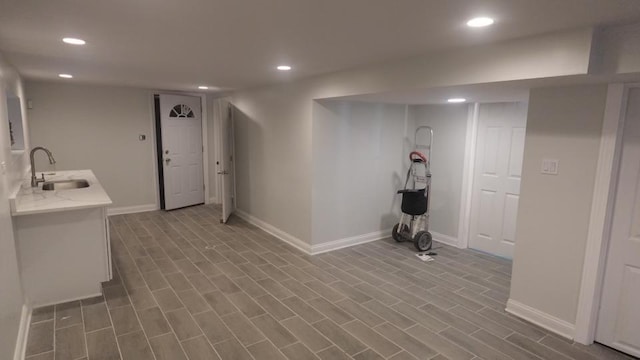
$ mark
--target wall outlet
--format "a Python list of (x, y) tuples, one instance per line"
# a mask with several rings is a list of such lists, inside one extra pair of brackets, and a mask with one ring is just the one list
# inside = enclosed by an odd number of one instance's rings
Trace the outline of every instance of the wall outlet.
[(553, 175), (558, 175), (559, 167), (559, 160), (557, 159), (543, 159), (542, 162), (541, 172), (542, 174)]

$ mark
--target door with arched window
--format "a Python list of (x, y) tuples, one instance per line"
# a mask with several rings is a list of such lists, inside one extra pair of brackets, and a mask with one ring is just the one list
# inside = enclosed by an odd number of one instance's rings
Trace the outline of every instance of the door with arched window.
[(201, 98), (192, 96), (172, 95), (159, 95), (160, 129), (159, 134), (161, 147), (159, 156), (160, 172), (161, 201), (164, 205), (164, 209), (169, 210), (204, 203), (203, 154), (202, 124), (201, 111)]

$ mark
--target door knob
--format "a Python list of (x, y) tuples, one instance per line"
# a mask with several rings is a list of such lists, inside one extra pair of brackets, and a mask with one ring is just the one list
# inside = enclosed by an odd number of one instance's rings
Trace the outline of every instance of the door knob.
[(170, 158), (166, 158), (165, 161), (166, 164), (168, 165), (170, 163), (171, 159)]
[(224, 171), (218, 171), (217, 174), (221, 174), (224, 175), (228, 174), (228, 172), (223, 170)]

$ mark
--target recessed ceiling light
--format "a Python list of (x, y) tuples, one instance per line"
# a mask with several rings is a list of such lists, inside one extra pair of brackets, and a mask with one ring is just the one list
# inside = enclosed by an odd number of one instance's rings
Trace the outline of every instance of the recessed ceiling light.
[(77, 38), (66, 37), (62, 39), (64, 43), (75, 45), (84, 45), (87, 43), (84, 40)]
[(461, 103), (466, 102), (466, 99), (464, 98), (451, 98), (447, 100), (447, 102), (452, 103)]
[(287, 65), (279, 65), (281, 66), (277, 66), (277, 70), (284, 71), (288, 71), (292, 69), (292, 67)]
[(68, 79), (73, 78), (73, 76), (69, 74), (59, 74), (58, 76), (62, 78), (66, 78)]
[(470, 27), (484, 27), (492, 25), (494, 23), (494, 19), (487, 17), (477, 17), (472, 19), (471, 19), (465, 24)]
[(198, 89), (204, 90), (208, 90), (210, 88), (207, 86), (198, 86)]

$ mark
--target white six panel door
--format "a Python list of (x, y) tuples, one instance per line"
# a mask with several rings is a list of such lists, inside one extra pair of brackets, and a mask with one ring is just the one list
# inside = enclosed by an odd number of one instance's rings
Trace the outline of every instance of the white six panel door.
[(526, 124), (527, 103), (496, 103), (480, 105), (474, 181), (473, 188), (469, 246), (475, 249), (507, 258), (512, 258), (515, 241), (516, 223), (519, 198)]
[(629, 93), (626, 120), (623, 133), (622, 154), (613, 214), (610, 241), (606, 264), (601, 303), (596, 335), (597, 341), (640, 358), (640, 88), (632, 88)]
[(164, 175), (165, 210), (169, 210), (202, 203), (204, 202), (203, 153), (201, 106), (201, 101), (199, 97), (175, 95), (167, 95), (161, 94), (160, 100), (162, 143), (162, 160)]

